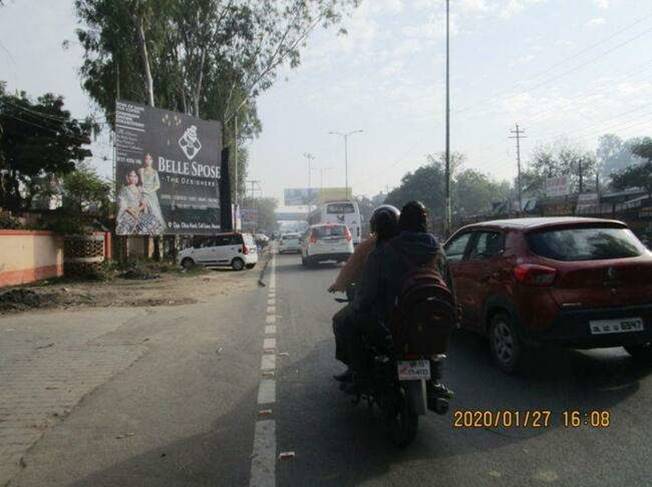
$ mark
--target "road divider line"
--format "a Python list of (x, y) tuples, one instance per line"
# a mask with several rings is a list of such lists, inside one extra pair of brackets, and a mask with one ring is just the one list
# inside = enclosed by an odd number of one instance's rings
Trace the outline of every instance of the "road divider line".
[(273, 338), (264, 338), (263, 349), (264, 350), (275, 350), (276, 348), (276, 338), (271, 337)]
[(265, 327), (265, 335), (275, 335), (276, 333), (276, 326), (274, 325), (268, 325), (266, 326)]
[(260, 381), (257, 400), (258, 404), (270, 404), (275, 403), (276, 397), (276, 381), (273, 379), (264, 379)]
[(274, 420), (261, 420), (256, 422), (255, 428), (253, 450), (251, 464), (250, 487), (275, 487), (276, 453), (276, 426)]
[(276, 316), (271, 315), (266, 317), (266, 323), (268, 324), (272, 324), (276, 323)]
[(264, 354), (261, 358), (261, 370), (266, 371), (275, 370), (276, 368), (276, 355), (274, 354)]
[(276, 307), (274, 306), (268, 306), (267, 309), (267, 314), (275, 314), (276, 312)]

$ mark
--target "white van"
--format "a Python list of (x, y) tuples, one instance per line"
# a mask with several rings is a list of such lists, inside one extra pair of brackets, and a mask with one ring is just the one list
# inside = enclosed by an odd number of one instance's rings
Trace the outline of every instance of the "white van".
[(257, 247), (251, 234), (231, 232), (214, 235), (198, 244), (180, 251), (177, 257), (177, 263), (187, 269), (195, 265), (212, 266), (229, 266), (238, 271), (245, 268), (250, 269), (254, 267), (258, 261)]

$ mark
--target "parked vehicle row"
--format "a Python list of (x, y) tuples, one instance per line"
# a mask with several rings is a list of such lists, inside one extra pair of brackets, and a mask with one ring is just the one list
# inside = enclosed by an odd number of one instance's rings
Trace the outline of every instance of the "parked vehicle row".
[(622, 222), (571, 217), (565, 218), (528, 218), (486, 222), (463, 227), (444, 244), (454, 282), (455, 292), (462, 327), (488, 336), (492, 354), (499, 367), (508, 373), (516, 370), (525, 356), (528, 347), (549, 344), (577, 348), (595, 348), (623, 346), (634, 357), (652, 358), (652, 254)]

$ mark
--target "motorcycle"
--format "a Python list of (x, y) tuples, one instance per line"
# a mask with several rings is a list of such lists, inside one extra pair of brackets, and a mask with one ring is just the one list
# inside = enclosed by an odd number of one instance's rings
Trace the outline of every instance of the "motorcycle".
[[(405, 447), (413, 441), (417, 433), (419, 417), (425, 415), (428, 410), (427, 382), (440, 377), (431, 377), (432, 372), (441, 370), (440, 363), (447, 357), (443, 354), (428, 355), (424, 353), (416, 354), (403, 352), (396, 349), (390, 330), (382, 340), (374, 339), (363, 335), (361, 341), (361, 351), (360, 370), (356, 376), (365, 379), (355, 381), (356, 393), (352, 403), (356, 405), (365, 401), (371, 411), (377, 405), (387, 434), (392, 442), (399, 447)], [(447, 397), (437, 397), (434, 401), (433, 409), (435, 413), (442, 415), (448, 413), (449, 401)], [(334, 298), (338, 303), (347, 303), (353, 300), (355, 290), (347, 289), (347, 298)]]

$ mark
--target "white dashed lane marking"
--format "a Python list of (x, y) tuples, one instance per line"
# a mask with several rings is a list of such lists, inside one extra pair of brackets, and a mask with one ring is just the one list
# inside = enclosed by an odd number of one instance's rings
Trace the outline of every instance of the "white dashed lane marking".
[(276, 381), (273, 379), (263, 379), (260, 383), (258, 393), (258, 403), (259, 405), (275, 403), (276, 397)]
[(264, 420), (256, 422), (251, 467), (250, 487), (275, 487), (276, 448), (276, 429), (274, 420)]
[(261, 358), (261, 370), (266, 371), (275, 370), (276, 368), (276, 355), (274, 354), (264, 354)]
[[(263, 377), (259, 384), (257, 400), (258, 405), (273, 405), (276, 401), (276, 380), (269, 377), (274, 377), (276, 366), (276, 338), (269, 335), (276, 335), (276, 295), (275, 286), (276, 282), (275, 267), (276, 259), (274, 255), (270, 261), (269, 290), (265, 321), (265, 337), (263, 343), (263, 354), (261, 358), (261, 369)], [(275, 475), (276, 465), (276, 425), (274, 419), (257, 420), (255, 427), (249, 487), (275, 487), (276, 483)], [(272, 414), (272, 409), (265, 409), (267, 416)]]

